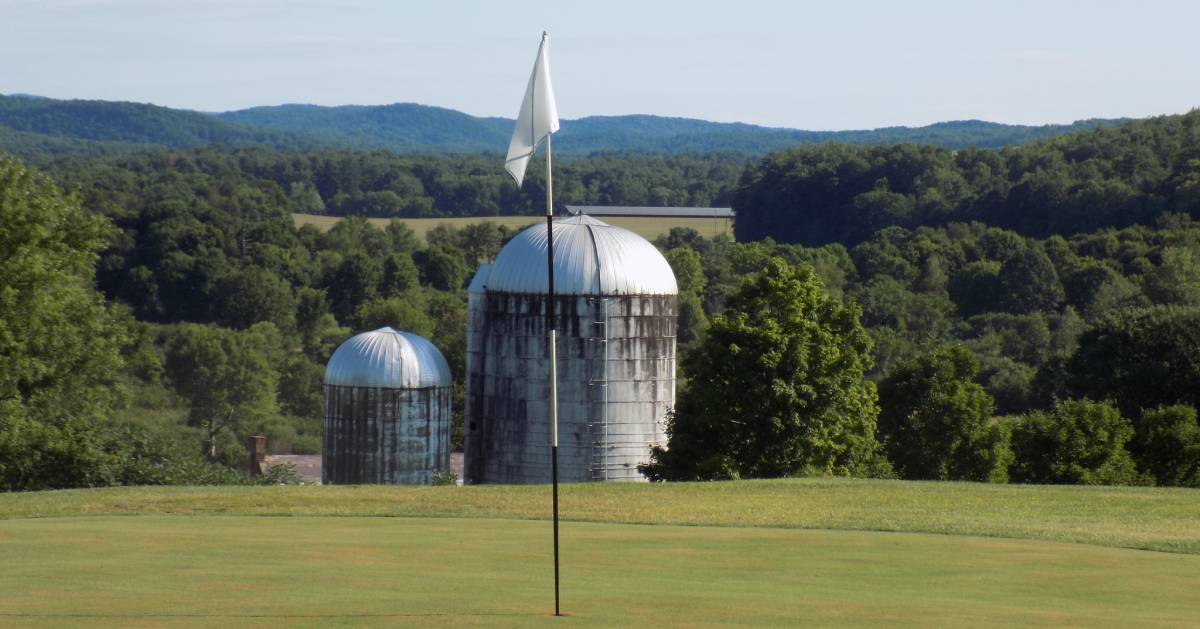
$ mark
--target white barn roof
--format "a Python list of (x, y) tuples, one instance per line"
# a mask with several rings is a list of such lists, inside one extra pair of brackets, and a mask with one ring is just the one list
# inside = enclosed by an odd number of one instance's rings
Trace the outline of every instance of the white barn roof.
[(417, 335), (384, 327), (376, 330), (359, 334), (344, 342), (331, 356), (325, 372), (325, 384), (332, 385), (377, 388), (407, 388), (450, 387), (452, 382), (449, 366), (440, 351), (429, 341)]
[(584, 206), (566, 205), (567, 210), (574, 214), (581, 214), (595, 216), (651, 217), (734, 218), (734, 211), (728, 207), (665, 207), (643, 206)]
[[(675, 276), (664, 256), (649, 242), (631, 231), (605, 223), (592, 217), (580, 215), (554, 222), (554, 260), (555, 294), (590, 295), (675, 295), (678, 291)], [(540, 224), (524, 230), (504, 247), (487, 274), (482, 268), (472, 283), (472, 289), (478, 291), (481, 283), (488, 291), (520, 293), (545, 293), (547, 289), (547, 244), (546, 225)]]

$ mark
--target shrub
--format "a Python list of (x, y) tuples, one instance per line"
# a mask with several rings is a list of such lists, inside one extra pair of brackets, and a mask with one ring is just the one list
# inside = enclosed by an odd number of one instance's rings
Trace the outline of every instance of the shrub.
[(1134, 463), (1126, 447), (1133, 435), (1132, 425), (1112, 403), (1094, 402), (1085, 399), (1055, 403), (1051, 411), (1028, 414), (1014, 425), (1012, 431), (1012, 448), (1015, 460), (1009, 472), (1013, 481), (1030, 483), (1127, 485), (1136, 483), (1138, 478)]

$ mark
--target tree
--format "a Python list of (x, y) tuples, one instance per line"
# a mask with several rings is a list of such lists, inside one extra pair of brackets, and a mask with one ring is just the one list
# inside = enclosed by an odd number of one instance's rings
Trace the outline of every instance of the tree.
[(413, 333), (427, 338), (433, 332), (433, 324), (425, 310), (426, 305), (423, 293), (418, 289), (400, 297), (378, 298), (364, 303), (357, 308), (354, 315), (355, 330), (368, 331), (388, 326), (401, 331)]
[(384, 261), (382, 269), (382, 282), (380, 292), (384, 297), (392, 297), (400, 295), (419, 286), (419, 272), (410, 255), (406, 253), (393, 253)]
[(348, 322), (358, 306), (376, 297), (383, 270), (379, 261), (371, 258), (361, 252), (354, 252), (343, 259), (327, 282), (326, 289), (333, 313), (340, 322)]
[(971, 480), (1004, 482), (1007, 478), (1008, 454), (1006, 442), (996, 440), (989, 427), (994, 405), (990, 396), (974, 380), (979, 368), (977, 359), (964, 345), (956, 344), (943, 347), (901, 364), (884, 378), (879, 387), (881, 411), (878, 422), (878, 433), (891, 462), (902, 478), (924, 480)]
[(462, 289), (470, 272), (463, 258), (463, 252), (455, 247), (440, 245), (436, 245), (417, 253), (414, 258), (424, 283), (441, 291), (456, 291)]
[(1172, 304), (1184, 306), (1200, 306), (1200, 263), (1190, 248), (1166, 247), (1162, 252), (1162, 263), (1150, 274), (1145, 279), (1145, 292), (1156, 304)]
[(1200, 308), (1155, 307), (1146, 309), (1113, 313), (1090, 328), (1080, 338), (1078, 348), (1066, 363), (1066, 384), (1069, 395), (1114, 399), (1127, 417), (1137, 418), (1143, 409), (1179, 403), (1197, 407), (1200, 403)]
[(297, 291), (296, 325), (302, 350), (309, 359), (323, 364), (340, 343), (350, 335), (350, 329), (340, 326), (330, 311), (324, 291), (306, 287)]
[(665, 256), (671, 266), (677, 281), (679, 291), (678, 298), (677, 338), (682, 345), (694, 341), (707, 326), (708, 322), (700, 298), (706, 288), (707, 280), (704, 274), (700, 255), (694, 250), (685, 246), (681, 246), (667, 251)]
[(124, 395), (118, 380), (122, 364), (120, 352), (130, 335), (93, 287), (97, 256), (111, 232), (106, 220), (84, 211), (76, 200), (65, 196), (45, 177), (0, 154), (0, 361), (5, 366), (0, 372), (0, 489), (22, 490), (100, 485), (112, 482), (111, 455), (99, 432), (99, 424)]
[(290, 285), (270, 271), (257, 266), (246, 266), (216, 279), (210, 292), (213, 320), (224, 326), (243, 329), (259, 322), (269, 321), (282, 331), (292, 331), (295, 327), (295, 304)]
[(233, 430), (250, 419), (277, 412), (276, 393), (278, 374), (271, 360), (273, 354), (277, 354), (280, 341), (278, 333), (271, 323), (261, 323), (243, 331), (235, 331), (208, 325), (182, 324), (166, 345), (166, 373), (173, 387), (187, 402), (189, 407), (188, 423), (201, 428), (204, 434), (203, 452), (211, 461), (217, 458), (217, 439), (227, 429)]
[(665, 256), (675, 276), (680, 293), (687, 292), (698, 295), (703, 293), (707, 282), (703, 272), (700, 255), (693, 249), (686, 247), (677, 247), (667, 251)]
[(857, 307), (840, 303), (825, 293), (810, 267), (795, 268), (774, 257), (729, 299), (726, 312), (715, 317), (704, 339), (684, 357), (683, 372), (688, 382), (668, 423), (669, 447), (652, 449), (652, 461), (642, 471), (653, 480), (681, 480), (784, 476), (810, 473), (869, 474), (882, 472), (879, 446), (874, 437), (877, 408), (875, 386), (862, 378), (870, 364), (870, 340), (859, 323)]
[(1015, 458), (1009, 472), (1013, 481), (1025, 483), (1130, 485), (1138, 481), (1134, 463), (1125, 447), (1134, 434), (1132, 425), (1112, 403), (1083, 400), (1058, 401), (1049, 412), (1036, 412), (1022, 418), (1012, 428), (1012, 448)]
[(1171, 486), (1200, 487), (1200, 424), (1197, 420), (1197, 412), (1192, 406), (1176, 405), (1147, 411), (1143, 415), (1135, 437), (1134, 445), (1139, 469), (1153, 476), (1158, 485)]

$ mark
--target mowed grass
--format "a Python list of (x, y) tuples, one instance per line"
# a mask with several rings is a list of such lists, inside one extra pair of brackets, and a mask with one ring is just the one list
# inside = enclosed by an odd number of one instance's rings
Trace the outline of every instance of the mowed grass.
[(562, 526), (563, 603), (567, 618), (553, 618), (548, 523), (516, 520), (420, 518), (197, 516), (99, 516), (0, 521), (0, 624), (12, 626), (195, 626), (199, 627), (408, 626), (695, 627), (706, 626), (1192, 626), (1200, 616), (1200, 555), (1168, 554), (1060, 543), (935, 535), (724, 527), (649, 526), (569, 522)]
[[(572, 522), (908, 532), (1056, 541), (1200, 555), (1200, 490), (1162, 488), (993, 485), (970, 483), (879, 481), (829, 478), (711, 483), (631, 484), (569, 484), (561, 487), (561, 516)], [(440, 517), (532, 520), (549, 518), (549, 487), (540, 486), (399, 487), (373, 486), (283, 486), (275, 487), (153, 487), (0, 494), (0, 518), (65, 517), (87, 515), (235, 515)]]
[[(733, 235), (731, 222), (726, 219), (696, 218), (607, 217), (598, 217), (605, 222), (631, 230), (649, 240), (668, 233), (672, 227), (685, 227), (694, 229), (704, 236), (709, 237), (721, 234)], [(397, 219), (409, 226), (419, 237), (424, 238), (430, 230), (441, 223), (458, 228), (481, 222), (491, 222), (514, 229), (519, 229), (544, 221), (544, 217), (532, 216), (500, 216), (496, 217), (412, 218)], [(297, 227), (308, 224), (313, 225), (324, 231), (331, 229), (342, 218), (333, 216), (302, 214), (292, 214)], [(369, 222), (381, 228), (385, 227), (392, 219), (368, 219)]]

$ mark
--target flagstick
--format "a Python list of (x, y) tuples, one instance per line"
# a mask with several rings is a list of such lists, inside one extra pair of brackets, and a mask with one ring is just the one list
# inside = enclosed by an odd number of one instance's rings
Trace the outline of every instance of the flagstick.
[(553, 529), (554, 577), (555, 601), (555, 616), (561, 616), (560, 607), (559, 576), (559, 517), (558, 494), (558, 433), (556, 335), (556, 324), (553, 251), (553, 218), (551, 166), (552, 162), (551, 135), (546, 135), (547, 155), (547, 182), (546, 191), (548, 255), (548, 288), (547, 319), (549, 327), (550, 387), (551, 445)]

